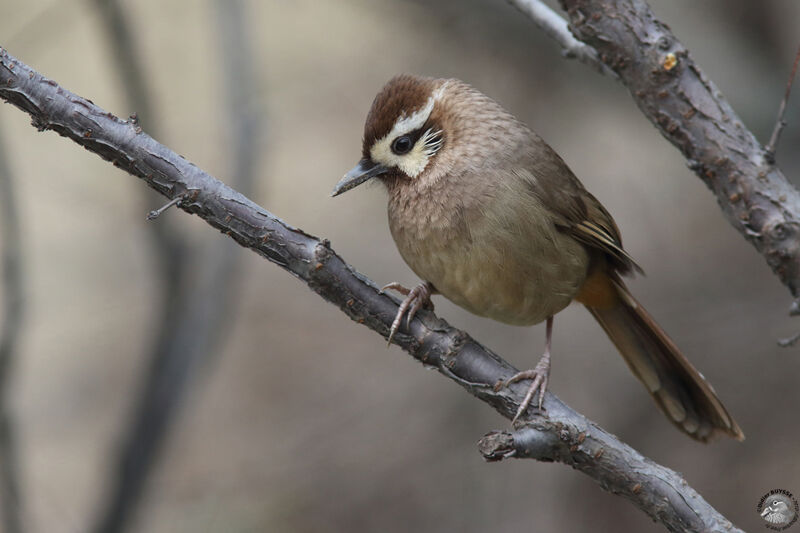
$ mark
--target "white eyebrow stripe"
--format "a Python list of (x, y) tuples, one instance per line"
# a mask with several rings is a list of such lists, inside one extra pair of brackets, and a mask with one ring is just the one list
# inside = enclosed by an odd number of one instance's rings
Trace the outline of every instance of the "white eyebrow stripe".
[(387, 137), (392, 139), (400, 135), (406, 134), (422, 127), (428, 119), (433, 109), (435, 99), (432, 95), (427, 101), (424, 107), (408, 116), (401, 115), (397, 120)]
[(436, 88), (423, 107), (409, 116), (402, 115), (397, 119), (390, 132), (378, 141), (379, 142), (389, 139), (393, 139), (401, 135), (409, 133), (422, 127), (429, 118), (433, 110), (434, 104), (442, 98), (445, 89), (448, 85), (450, 81), (446, 81)]

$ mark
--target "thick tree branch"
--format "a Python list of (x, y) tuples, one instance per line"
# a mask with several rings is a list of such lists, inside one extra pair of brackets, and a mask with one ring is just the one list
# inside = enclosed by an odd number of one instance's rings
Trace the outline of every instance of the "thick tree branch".
[[(332, 250), (329, 243), (292, 227), (144, 134), (136, 124), (120, 119), (36, 73), (0, 48), (0, 97), (30, 114), (38, 130), (54, 130), (139, 178), (169, 198), (186, 195), (179, 208), (197, 215), (239, 243), (290, 272), (323, 298), (340, 308), (347, 316), (386, 337), (397, 310), (398, 300), (380, 292), (374, 283), (357, 272)], [(572, 465), (612, 492), (623, 494), (644, 512), (673, 531), (720, 532), (738, 531), (674, 472), (647, 459), (549, 394), (545, 398), (546, 417), (531, 415), (525, 423), (547, 444), (548, 453), (541, 458)], [(495, 393), (493, 384), (516, 373), (516, 369), (464, 333), (426, 311), (421, 311), (408, 329), (396, 334), (394, 342), (425, 365), (436, 369), (509, 419), (513, 417), (527, 387), (519, 383)]]
[[(751, 132), (746, 128), (711, 80), (707, 79), (666, 25), (657, 20), (644, 0), (623, 0), (608, 3), (597, 0), (560, 0), (571, 21), (569, 29), (586, 48), (580, 48), (562, 34), (566, 22), (539, 0), (509, 0), (548, 35), (562, 45), (569, 56), (571, 51), (596, 70), (591, 58), (598, 57), (629, 90), (643, 113), (686, 158), (689, 165), (714, 193), (728, 220), (757, 249), (796, 299), (800, 294), (800, 195), (774, 164), (774, 153), (760, 145)], [(800, 300), (795, 300), (791, 313), (800, 314)]]
[(689, 165), (714, 193), (729, 222), (765, 257), (769, 265), (795, 298), (800, 297), (800, 193), (770, 161), (769, 155), (742, 122), (714, 84), (703, 73), (666, 25), (657, 20), (644, 0), (619, 0), (612, 2), (593, 0), (560, 0), (570, 19), (570, 29), (576, 37), (597, 51), (601, 60), (617, 73), (621, 82), (627, 87), (642, 112), (685, 157)]

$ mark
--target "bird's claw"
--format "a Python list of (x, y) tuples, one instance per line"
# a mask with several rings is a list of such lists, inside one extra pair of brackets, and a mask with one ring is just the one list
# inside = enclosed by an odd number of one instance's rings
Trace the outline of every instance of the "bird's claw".
[(393, 290), (405, 296), (410, 295), (408, 294), (412, 291), (398, 282), (391, 282), (380, 289), (379, 293), (382, 294), (389, 290)]
[(431, 284), (426, 282), (419, 285), (410, 290), (395, 281), (383, 287), (380, 292), (382, 293), (387, 290), (394, 290), (406, 296), (400, 305), (397, 313), (391, 325), (387, 343), (391, 344), (393, 338), (402, 323), (403, 316), (406, 316), (406, 328), (410, 327), (410, 324), (417, 312), (424, 306), (433, 309), (433, 305), (430, 298), (433, 293), (433, 288)]
[(505, 387), (522, 380), (533, 380), (512, 421), (512, 426), (526, 410), (529, 406), (537, 390), (539, 391), (538, 404), (539, 410), (543, 410), (543, 401), (545, 393), (547, 389), (550, 371), (550, 361), (549, 354), (545, 353), (534, 369), (522, 371), (518, 373), (506, 380), (498, 380), (494, 387), (494, 391), (496, 392)]

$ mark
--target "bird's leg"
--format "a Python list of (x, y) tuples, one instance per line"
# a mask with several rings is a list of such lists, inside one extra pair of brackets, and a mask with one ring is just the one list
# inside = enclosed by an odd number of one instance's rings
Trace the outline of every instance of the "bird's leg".
[(433, 285), (428, 282), (422, 283), (410, 290), (396, 282), (394, 282), (382, 287), (381, 292), (391, 289), (396, 291), (406, 296), (400, 306), (391, 326), (388, 341), (390, 343), (401, 324), (403, 316), (407, 314), (406, 327), (409, 327), (411, 321), (419, 310), (424, 306), (433, 309), (433, 304), (430, 298), (435, 292)]
[(543, 408), (543, 400), (547, 387), (550, 371), (550, 356), (552, 336), (553, 321), (553, 317), (549, 316), (546, 322), (546, 337), (545, 350), (540, 360), (537, 364), (534, 369), (523, 371), (518, 373), (506, 380), (499, 380), (493, 389), (496, 391), (520, 380), (529, 379), (533, 381), (525, 397), (519, 407), (512, 421), (512, 425), (522, 415), (530, 404), (536, 391), (539, 390), (538, 407), (541, 411)]

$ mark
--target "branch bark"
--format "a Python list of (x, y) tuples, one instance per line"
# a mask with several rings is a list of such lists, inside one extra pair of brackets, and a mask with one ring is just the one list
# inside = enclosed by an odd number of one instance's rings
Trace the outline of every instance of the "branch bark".
[(643, 500), (647, 502), (648, 514), (674, 532), (716, 531), (741, 531), (721, 516), (706, 515), (698, 511), (705, 503), (698, 494), (684, 491), (685, 481), (674, 471), (661, 467), (626, 445), (620, 447), (614, 436), (604, 431), (599, 431), (590, 421), (586, 425), (567, 423), (559, 427), (547, 428), (529, 426), (514, 432), (493, 432), (486, 435), (478, 442), (479, 451), (488, 461), (497, 461), (511, 457), (519, 459), (525, 458), (548, 462), (556, 461), (564, 463), (595, 478), (602, 485), (601, 479), (615, 479), (619, 473), (624, 472), (622, 482), (603, 488), (633, 501), (638, 507)]
[(597, 51), (602, 62), (612, 69), (630, 92), (641, 111), (671, 143), (677, 147), (687, 160), (689, 166), (714, 193), (726, 218), (765, 258), (771, 268), (795, 299), (791, 314), (800, 314), (800, 204), (800, 193), (771, 161), (767, 151), (744, 125), (718, 89), (701, 71), (687, 50), (665, 25), (657, 19), (644, 0), (619, 0), (612, 2), (593, 0), (559, 0), (570, 18), (570, 29), (576, 37)]
[[(374, 283), (356, 271), (334, 252), (327, 242), (292, 227), (149, 137), (134, 123), (120, 119), (30, 69), (0, 48), (0, 97), (30, 114), (38, 130), (53, 130), (146, 182), (151, 187), (169, 198), (186, 195), (177, 207), (196, 215), (231, 238), (291, 273), (323, 298), (337, 306), (353, 320), (387, 337), (399, 301), (381, 292)], [(548, 393), (543, 401), (548, 416), (530, 415), (525, 426), (547, 445), (541, 459), (563, 461), (588, 475), (605, 489), (625, 496), (644, 512), (673, 531), (740, 532), (673, 471), (647, 459)], [(519, 383), (495, 392), (493, 384), (516, 373), (516, 369), (465, 333), (423, 309), (411, 323), (409, 329), (394, 336), (395, 343), (425, 365), (434, 368), (509, 419), (513, 417), (528, 387)]]

